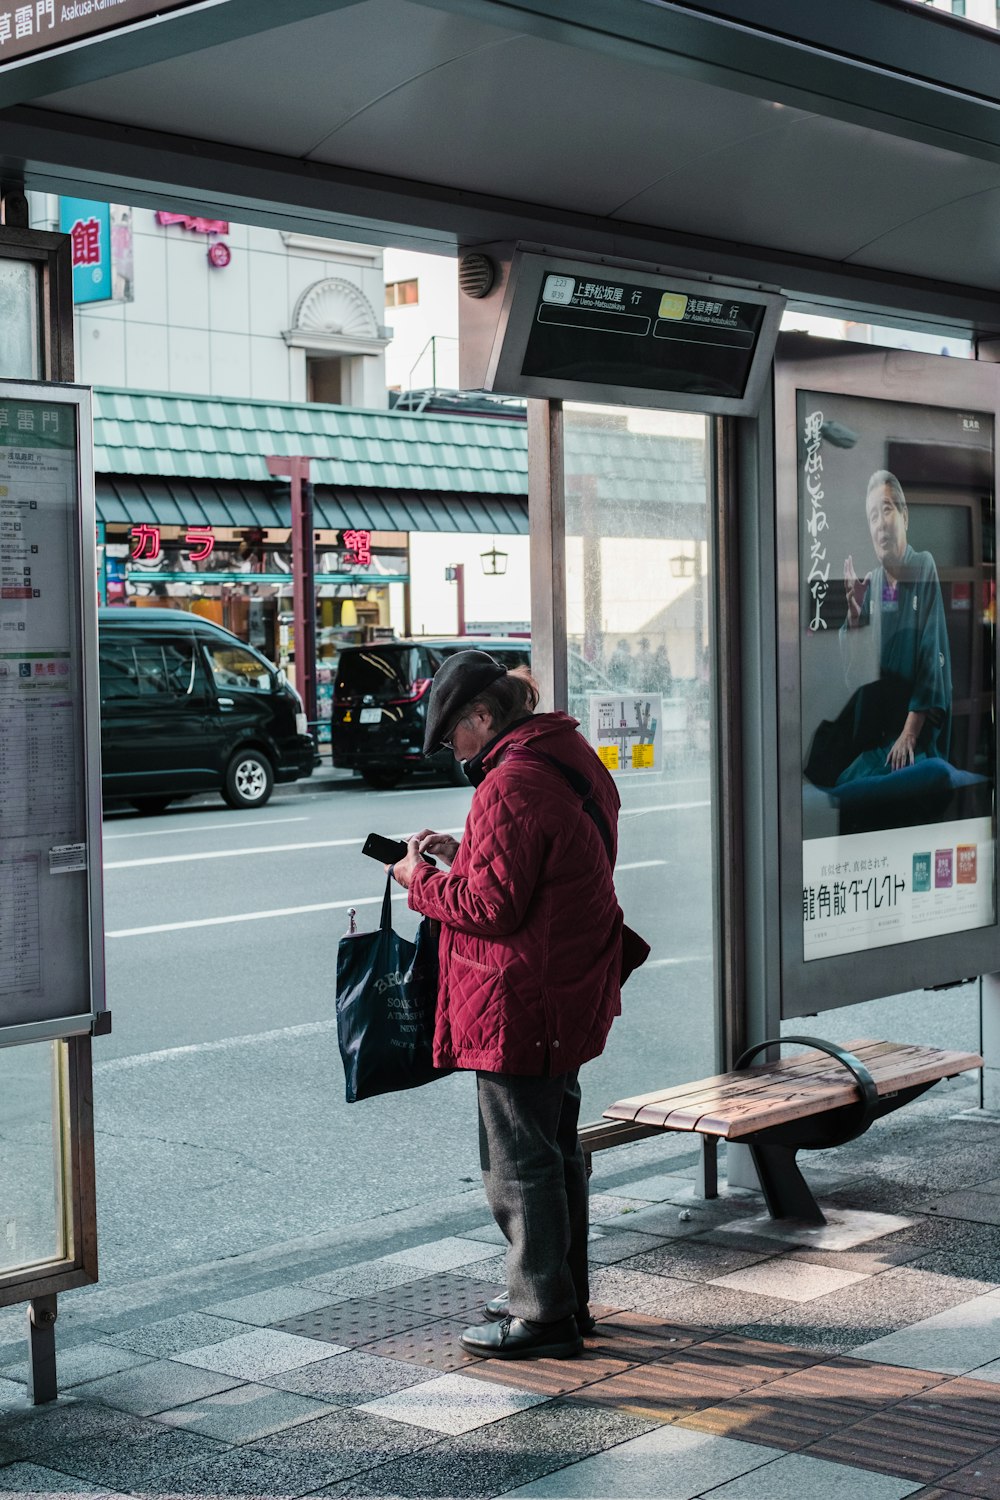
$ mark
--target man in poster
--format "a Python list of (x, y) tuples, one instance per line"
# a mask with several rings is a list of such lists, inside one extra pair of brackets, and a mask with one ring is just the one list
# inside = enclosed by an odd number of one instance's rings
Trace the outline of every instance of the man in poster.
[(853, 748), (858, 752), (837, 778), (837, 786), (903, 770), (923, 760), (947, 761), (950, 740), (952, 696), (951, 662), (940, 583), (932, 554), (915, 550), (908, 542), (909, 511), (899, 479), (883, 468), (872, 474), (867, 487), (866, 514), (877, 565), (861, 580), (849, 555), (844, 570), (847, 612), (840, 634), (845, 675), (853, 704)]

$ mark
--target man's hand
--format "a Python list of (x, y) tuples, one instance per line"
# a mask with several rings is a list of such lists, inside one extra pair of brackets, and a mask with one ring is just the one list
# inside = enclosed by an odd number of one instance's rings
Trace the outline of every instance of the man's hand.
[(415, 836), (418, 841), (420, 853), (433, 855), (449, 866), (453, 863), (459, 847), (458, 841), (449, 835), (437, 833), (432, 830), (424, 829)]
[(889, 751), (886, 762), (893, 770), (900, 770), (914, 763), (918, 741), (926, 718), (925, 714), (911, 711), (907, 716), (902, 732)]
[(867, 574), (864, 579), (859, 579), (855, 569), (852, 556), (848, 556), (844, 565), (844, 581), (848, 612), (847, 617), (849, 628), (855, 628), (859, 625), (862, 606), (871, 575)]
[(419, 846), (420, 842), (419, 837), (415, 835), (407, 840), (407, 854), (405, 858), (385, 867), (395, 880), (399, 884), (405, 889), (409, 888), (415, 871), (424, 863)]

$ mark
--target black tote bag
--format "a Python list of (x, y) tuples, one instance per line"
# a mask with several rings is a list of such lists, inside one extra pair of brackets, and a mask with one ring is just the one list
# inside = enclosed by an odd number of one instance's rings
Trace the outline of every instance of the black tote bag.
[(402, 938), (391, 928), (391, 880), (388, 876), (379, 927), (374, 932), (350, 934), (340, 939), (337, 957), (336, 1012), (339, 1045), (345, 1072), (347, 1102), (420, 1086), (451, 1071), (433, 1067), (432, 1054), (438, 987), (438, 923), (422, 919), (414, 943)]

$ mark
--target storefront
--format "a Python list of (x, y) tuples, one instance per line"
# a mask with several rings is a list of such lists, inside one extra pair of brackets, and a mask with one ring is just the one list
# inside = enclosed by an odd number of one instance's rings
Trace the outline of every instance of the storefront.
[(99, 389), (95, 393), (99, 602), (112, 607), (164, 607), (190, 610), (228, 628), (295, 676), (293, 553), (289, 486), (268, 476), (267, 454), (303, 451), (313, 458), (317, 713), (321, 743), (327, 741), (335, 662), (342, 646), (411, 631), (411, 535), (478, 533), (492, 538), (527, 534), (526, 433), (523, 421), (357, 411), (306, 404), (197, 400)]

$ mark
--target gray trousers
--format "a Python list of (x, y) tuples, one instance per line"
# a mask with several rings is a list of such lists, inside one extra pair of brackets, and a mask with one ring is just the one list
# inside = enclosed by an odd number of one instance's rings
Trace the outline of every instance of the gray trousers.
[(481, 1168), (489, 1207), (508, 1242), (507, 1275), (510, 1310), (516, 1316), (539, 1322), (555, 1321), (587, 1307), (589, 1297), (587, 1250), (588, 1226), (588, 1182), (578, 1128), (581, 1094), (576, 1071), (555, 1077), (525, 1077), (478, 1071), (477, 1076)]

